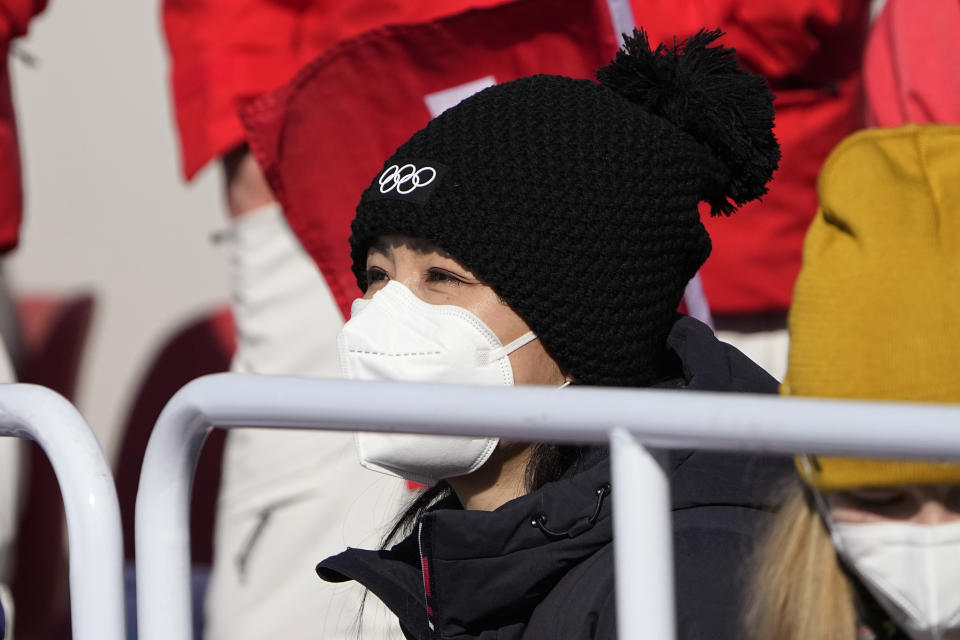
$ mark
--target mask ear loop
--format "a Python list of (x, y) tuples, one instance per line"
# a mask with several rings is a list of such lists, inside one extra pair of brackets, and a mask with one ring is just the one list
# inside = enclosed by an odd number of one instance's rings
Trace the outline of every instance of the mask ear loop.
[(478, 364), (481, 366), (485, 366), (502, 358), (506, 357), (513, 352), (531, 342), (537, 338), (536, 334), (529, 330), (527, 333), (501, 347), (487, 351), (483, 351), (477, 352)]
[[(807, 485), (808, 489), (812, 494), (816, 507), (821, 516), (833, 542), (835, 548), (838, 552), (843, 548), (842, 539), (838, 533), (828, 505), (822, 493), (814, 487)], [(803, 467), (806, 477), (811, 478), (815, 477), (812, 460), (808, 454), (800, 454), (799, 459), (800, 463)]]

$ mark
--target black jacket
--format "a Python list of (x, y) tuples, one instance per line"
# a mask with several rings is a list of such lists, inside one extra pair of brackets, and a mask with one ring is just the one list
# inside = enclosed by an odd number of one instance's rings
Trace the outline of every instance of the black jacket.
[[(614, 588), (611, 507), (606, 491), (610, 478), (607, 449), (592, 446), (561, 479), (505, 504), (493, 512), (462, 510), (454, 497), (443, 501), (423, 515), (415, 533), (387, 551), (350, 550), (322, 561), (316, 570), (323, 579), (334, 582), (356, 579), (378, 596), (398, 617), (406, 637), (417, 640), (467, 640), (514, 640), (615, 638)], [(681, 640), (738, 638), (742, 567), (758, 528), (768, 517), (766, 501), (773, 486), (792, 469), (789, 458), (672, 449), (667, 456), (672, 487), (678, 629)], [(709, 328), (686, 316), (676, 323), (667, 342), (677, 358), (677, 376), (657, 386), (714, 391), (776, 392), (777, 382), (740, 352), (716, 340)], [(539, 525), (532, 524), (543, 514), (547, 518)]]

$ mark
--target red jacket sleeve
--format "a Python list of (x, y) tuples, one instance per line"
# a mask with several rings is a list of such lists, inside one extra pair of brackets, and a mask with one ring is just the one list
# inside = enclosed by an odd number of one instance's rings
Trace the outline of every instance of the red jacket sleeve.
[[(737, 54), (747, 67), (767, 78), (771, 83), (808, 74), (824, 59), (836, 55), (839, 50), (857, 50), (846, 57), (853, 61), (852, 68), (859, 64), (862, 43), (867, 23), (867, 0), (793, 0), (789, 2), (772, 2), (768, 0), (692, 0), (685, 2), (670, 0), (632, 0), (631, 4), (637, 25), (647, 30), (652, 42), (663, 42), (676, 37), (681, 40), (702, 28), (722, 28), (726, 34), (722, 42), (737, 49)], [(844, 37), (852, 38), (847, 43), (841, 42)], [(859, 38), (860, 47), (854, 46)]]
[[(774, 83), (786, 79), (815, 75), (810, 79), (814, 81), (824, 58), (830, 57), (836, 63), (835, 56), (842, 51), (847, 51), (847, 70), (854, 71), (859, 61), (867, 19), (867, 2), (860, 0), (794, 0), (790, 2), (770, 2), (766, 0), (743, 0), (733, 3), (724, 26), (731, 42), (745, 64)], [(858, 42), (861, 46), (850, 46)]]
[(189, 180), (210, 160), (228, 151), (243, 141), (243, 132), (237, 113), (238, 106), (248, 99), (276, 89), (291, 79), (301, 68), (339, 42), (385, 25), (427, 21), (477, 8), (504, 4), (506, 0), (314, 0), (164, 0), (162, 10), (163, 24), (170, 55), (173, 102), (180, 139), (183, 174)]
[(8, 50), (12, 39), (26, 34), (30, 19), (45, 8), (48, 0), (0, 0), (0, 255), (16, 247), (19, 237), (19, 231), (22, 214), (22, 197), (21, 170), (15, 117), (7, 64)]
[(0, 43), (8, 43), (11, 39), (27, 34), (28, 25), (31, 18), (45, 9), (48, 0), (0, 0)]
[(960, 78), (955, 69), (960, 55), (960, 3), (955, 0), (931, 0), (921, 3), (911, 0), (887, 0), (886, 5), (874, 22), (868, 40), (864, 62), (864, 74), (868, 123), (873, 126), (897, 126), (907, 122), (922, 123), (960, 123)]

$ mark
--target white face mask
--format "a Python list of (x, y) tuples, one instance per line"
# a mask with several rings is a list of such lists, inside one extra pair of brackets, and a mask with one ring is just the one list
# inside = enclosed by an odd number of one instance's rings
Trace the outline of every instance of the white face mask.
[(861, 579), (863, 583), (900, 628), (913, 640), (960, 640), (960, 522), (937, 525), (925, 525), (906, 523), (878, 523), (852, 524), (831, 522), (828, 517), (828, 526), (839, 554)]
[[(337, 337), (342, 374), (348, 379), (430, 382), (488, 385), (514, 385), (513, 373), (508, 354), (537, 338), (531, 331), (505, 346), (479, 318), (463, 308), (451, 305), (433, 305), (420, 300), (406, 286), (391, 280), (369, 300), (359, 299), (353, 302), (351, 317)], [(448, 436), (370, 433), (358, 433), (356, 441), (362, 465), (373, 470), (428, 484), (447, 478), (472, 473), (487, 461), (500, 441), (496, 438), (475, 438)]]

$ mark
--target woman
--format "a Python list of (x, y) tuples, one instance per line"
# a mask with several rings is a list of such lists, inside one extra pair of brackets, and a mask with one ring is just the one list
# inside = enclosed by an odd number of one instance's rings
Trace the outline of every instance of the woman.
[[(675, 313), (686, 286), (710, 252), (710, 239), (699, 219), (698, 204), (706, 201), (714, 214), (727, 214), (763, 193), (780, 155), (772, 130), (772, 99), (763, 80), (742, 70), (730, 49), (709, 46), (720, 34), (702, 32), (686, 43), (652, 52), (642, 32), (629, 39), (613, 63), (597, 72), (600, 83), (553, 76), (525, 78), (486, 89), (437, 117), (396, 151), (363, 195), (351, 230), (352, 265), (363, 294), (339, 338), (343, 374), (350, 378), (495, 384), (594, 385), (772, 392), (777, 383), (739, 352), (717, 341), (706, 326)], [(391, 608), (407, 638), (613, 638), (615, 633), (608, 455), (604, 448), (565, 447), (495, 439), (363, 434), (357, 438), (361, 461), (371, 468), (432, 484), (393, 531), (402, 539), (388, 551), (351, 550), (322, 562), (317, 570), (326, 581), (359, 580)], [(679, 607), (683, 637), (736, 638), (737, 568), (763, 510), (754, 487), (778, 477), (784, 466), (777, 460), (686, 451), (669, 454), (674, 490)]]
[[(804, 260), (790, 317), (791, 345), (788, 373), (782, 390), (789, 395), (960, 403), (960, 332), (960, 283), (957, 279), (960, 239), (960, 127), (912, 126), (867, 130), (850, 137), (829, 156), (819, 180), (821, 207), (806, 239)], [(960, 465), (953, 463), (808, 456), (797, 457), (798, 476), (790, 483), (787, 499), (757, 556), (747, 612), (748, 637), (784, 640), (950, 639), (960, 637)]]

